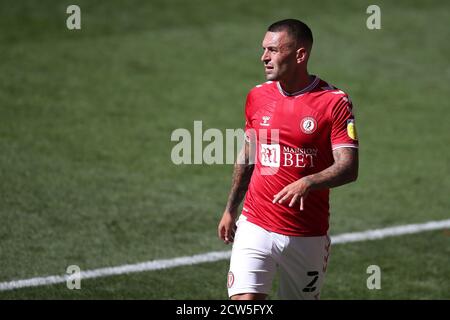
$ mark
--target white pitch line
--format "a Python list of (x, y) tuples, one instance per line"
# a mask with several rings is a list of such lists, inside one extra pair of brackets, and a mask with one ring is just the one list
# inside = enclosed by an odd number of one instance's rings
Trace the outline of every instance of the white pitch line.
[[(171, 259), (157, 260), (134, 264), (96, 269), (81, 272), (81, 279), (87, 279), (149, 271), (172, 268), (180, 266), (193, 265), (208, 262), (212, 262), (229, 259), (231, 255), (231, 251), (217, 251), (197, 255), (180, 257)], [(414, 224), (370, 230), (362, 232), (347, 233), (334, 236), (330, 236), (332, 244), (339, 244), (369, 240), (374, 240), (394, 236), (417, 233), (426, 231), (450, 228), (450, 218), (449, 220), (433, 221), (421, 224)], [(39, 277), (34, 278), (4, 282), (0, 282), (0, 291), (4, 291), (22, 288), (64, 283), (68, 280), (72, 279), (73, 275), (57, 275), (53, 276)]]
[(420, 232), (434, 230), (450, 228), (450, 219), (446, 220), (436, 221), (431, 221), (426, 223), (420, 224), (416, 224), (404, 225), (379, 229), (369, 230), (362, 232), (347, 233), (334, 236), (331, 237), (332, 244), (346, 243), (353, 242), (368, 240), (372, 240), (381, 239), (387, 237), (403, 235), (407, 234), (420, 233)]

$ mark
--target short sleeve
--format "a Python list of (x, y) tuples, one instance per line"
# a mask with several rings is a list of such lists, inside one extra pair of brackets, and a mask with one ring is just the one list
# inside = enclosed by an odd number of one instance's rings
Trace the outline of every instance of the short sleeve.
[(333, 108), (331, 114), (331, 119), (332, 123), (331, 130), (331, 142), (333, 150), (343, 147), (347, 147), (358, 148), (359, 144), (356, 130), (355, 119), (353, 113), (353, 107), (352, 103), (347, 95), (343, 95), (338, 101)]

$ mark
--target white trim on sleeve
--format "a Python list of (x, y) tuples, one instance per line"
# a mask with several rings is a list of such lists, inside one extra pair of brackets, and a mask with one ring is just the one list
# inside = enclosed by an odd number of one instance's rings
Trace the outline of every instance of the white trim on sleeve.
[(358, 145), (352, 144), (335, 144), (337, 145), (332, 145), (332, 150), (335, 150), (341, 148), (354, 148), (358, 149), (359, 147)]

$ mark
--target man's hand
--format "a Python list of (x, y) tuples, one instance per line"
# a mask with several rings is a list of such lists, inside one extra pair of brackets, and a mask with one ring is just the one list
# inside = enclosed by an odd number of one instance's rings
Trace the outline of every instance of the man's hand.
[(300, 203), (300, 210), (303, 210), (303, 200), (307, 195), (309, 191), (314, 190), (328, 188), (332, 188), (343, 185), (356, 180), (358, 175), (358, 149), (350, 147), (344, 147), (333, 150), (334, 164), (320, 172), (302, 178), (290, 184), (284, 188), (274, 196), (273, 203), (284, 203), (286, 200), (291, 199), (289, 205), (291, 208), (299, 199)]
[(307, 195), (311, 188), (311, 184), (308, 178), (304, 177), (288, 185), (275, 195), (274, 196), (273, 203), (277, 202), (281, 204), (290, 199), (289, 206), (290, 208), (294, 205), (296, 201), (300, 201), (300, 210), (303, 210), (303, 200)]
[(234, 237), (236, 229), (236, 225), (235, 223), (236, 219), (236, 215), (228, 211), (225, 211), (219, 224), (218, 229), (218, 234), (219, 238), (223, 240), (226, 244), (232, 243), (234, 241)]

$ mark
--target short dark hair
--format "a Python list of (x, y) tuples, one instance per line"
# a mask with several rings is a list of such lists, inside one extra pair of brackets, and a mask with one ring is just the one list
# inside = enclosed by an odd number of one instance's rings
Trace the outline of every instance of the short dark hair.
[(279, 21), (274, 23), (269, 26), (267, 31), (274, 32), (286, 31), (291, 37), (297, 41), (297, 43), (301, 44), (306, 46), (308, 50), (311, 50), (313, 42), (313, 37), (311, 29), (307, 25), (301, 21), (294, 19), (287, 19)]

